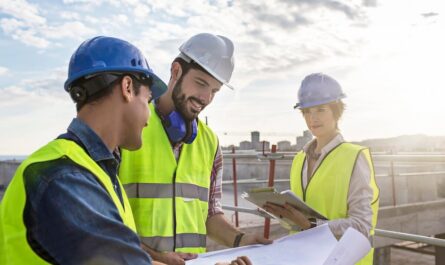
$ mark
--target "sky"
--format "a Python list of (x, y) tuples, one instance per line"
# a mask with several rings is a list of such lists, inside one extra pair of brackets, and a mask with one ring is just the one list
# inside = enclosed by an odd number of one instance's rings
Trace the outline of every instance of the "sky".
[(229, 37), (235, 44), (235, 69), (230, 83), (234, 86), (235, 90), (224, 87), (199, 117), (207, 119), (210, 126), (218, 135), (222, 145), (236, 144), (250, 138), (250, 131), (261, 131), (261, 140), (277, 141), (288, 140), (295, 144), (295, 140), (306, 128), (303, 118), (293, 107), (297, 100), (297, 92), (302, 79), (310, 73), (323, 72), (338, 80), (347, 96), (344, 101), (347, 107), (339, 126), (346, 139), (354, 141), (414, 134), (445, 135), (444, 105), (445, 21), (445, 2), (434, 0), (411, 1), (407, 0), (364, 0), (360, 1), (320, 0), (260, 0), (254, 1), (192, 0), (182, 1), (150, 0), (72, 0), (54, 1), (0, 0), (0, 155), (27, 155), (65, 131), (69, 123), (76, 114), (74, 105), (63, 87), (71, 54), (86, 39), (100, 35), (119, 37), (137, 45), (146, 56), (151, 67), (164, 81), (168, 82), (170, 65), (178, 53), (178, 47), (187, 39), (197, 33), (208, 32)]

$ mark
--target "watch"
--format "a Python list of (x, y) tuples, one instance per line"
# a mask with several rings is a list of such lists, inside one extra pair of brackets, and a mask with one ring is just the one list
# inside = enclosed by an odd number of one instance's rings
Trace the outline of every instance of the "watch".
[(241, 240), (241, 238), (246, 234), (242, 232), (240, 232), (240, 233), (236, 235), (233, 245), (233, 247), (239, 247)]

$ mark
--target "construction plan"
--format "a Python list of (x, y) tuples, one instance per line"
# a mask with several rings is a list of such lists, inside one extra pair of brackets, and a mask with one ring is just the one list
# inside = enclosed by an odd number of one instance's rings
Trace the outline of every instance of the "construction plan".
[(275, 240), (273, 244), (267, 245), (255, 245), (228, 249), (200, 254), (197, 259), (187, 261), (186, 265), (206, 265), (213, 264), (224, 261), (230, 261), (239, 256), (248, 256), (254, 265), (274, 265), (278, 264), (283, 265), (353, 265), (368, 253), (371, 248), (369, 240), (353, 228), (348, 229), (339, 241), (334, 237), (327, 224), (321, 226)]

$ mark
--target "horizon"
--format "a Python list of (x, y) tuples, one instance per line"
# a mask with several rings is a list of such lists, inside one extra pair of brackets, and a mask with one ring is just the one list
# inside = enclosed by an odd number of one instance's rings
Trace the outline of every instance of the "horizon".
[(235, 69), (230, 83), (235, 87), (233, 91), (224, 86), (214, 100), (201, 114), (201, 118), (208, 117), (210, 127), (216, 132), (223, 147), (250, 138), (251, 127), (271, 135), (266, 137), (272, 142), (287, 140), (293, 142), (306, 128), (303, 118), (293, 107), (297, 100), (297, 90), (303, 77), (314, 72), (323, 72), (337, 79), (347, 96), (344, 101), (347, 107), (339, 125), (346, 140), (355, 141), (421, 134), (432, 135), (445, 135), (445, 123), (441, 122), (443, 118), (442, 99), (445, 95), (442, 83), (441, 63), (445, 61), (445, 38), (440, 37), (445, 26), (445, 3), (433, 0), (415, 1), (344, 0), (340, 1), (312, 1), (260, 0), (253, 3), (243, 1), (205, 0), (176, 1), (104, 0), (91, 2), (82, 0), (44, 1), (17, 0), (0, 2), (0, 52), (0, 153), (13, 154), (31, 153), (65, 131), (75, 112), (75, 106), (63, 88), (70, 56), (82, 41), (97, 35), (104, 35), (122, 38), (138, 46), (148, 59), (150, 65), (161, 79), (168, 81), (171, 62), (178, 53), (178, 47), (192, 35), (202, 32), (209, 32), (229, 37), (235, 44)]
[[(381, 138), (375, 138), (350, 141), (351, 142), (359, 142), (357, 143), (368, 141), (388, 140), (391, 139), (403, 137), (444, 137), (444, 141), (445, 139), (445, 135), (440, 135), (434, 136), (436, 135), (413, 134), (415, 135), (401, 135), (393, 137)], [(4, 158), (6, 157), (17, 158), (23, 158), (29, 156), (33, 151), (31, 153), (25, 154), (10, 154), (0, 153), (0, 161), (4, 161), (5, 159)], [(275, 145), (280, 141), (277, 141), (273, 142), (268, 139), (261, 140), (261, 136), (262, 132), (260, 132), (260, 142), (267, 141), (271, 144), (270, 145), (271, 147), (274, 143)], [(222, 148), (227, 148), (233, 145), (236, 147), (239, 147), (240, 142), (237, 143), (225, 145), (221, 145)], [(296, 143), (289, 140), (281, 140), (284, 141), (290, 141), (292, 146), (296, 144)], [(245, 139), (241, 141), (245, 141), (248, 140), (250, 141), (252, 139)]]

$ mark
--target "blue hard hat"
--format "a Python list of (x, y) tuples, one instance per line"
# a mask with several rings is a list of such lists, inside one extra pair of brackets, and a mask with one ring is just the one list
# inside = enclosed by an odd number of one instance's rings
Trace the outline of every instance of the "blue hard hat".
[(73, 83), (79, 78), (103, 72), (140, 73), (144, 74), (151, 78), (153, 82), (150, 88), (152, 92), (153, 100), (162, 95), (167, 89), (167, 85), (153, 72), (144, 56), (140, 50), (129, 42), (113, 37), (98, 36), (83, 42), (74, 53), (71, 57), (68, 70), (68, 78), (64, 85), (64, 89), (68, 91)]
[(305, 77), (302, 82), (298, 92), (298, 102), (294, 108), (302, 109), (316, 106), (325, 104), (339, 100), (347, 96), (344, 94), (340, 85), (336, 80), (329, 76), (325, 74), (321, 73), (314, 73)]

